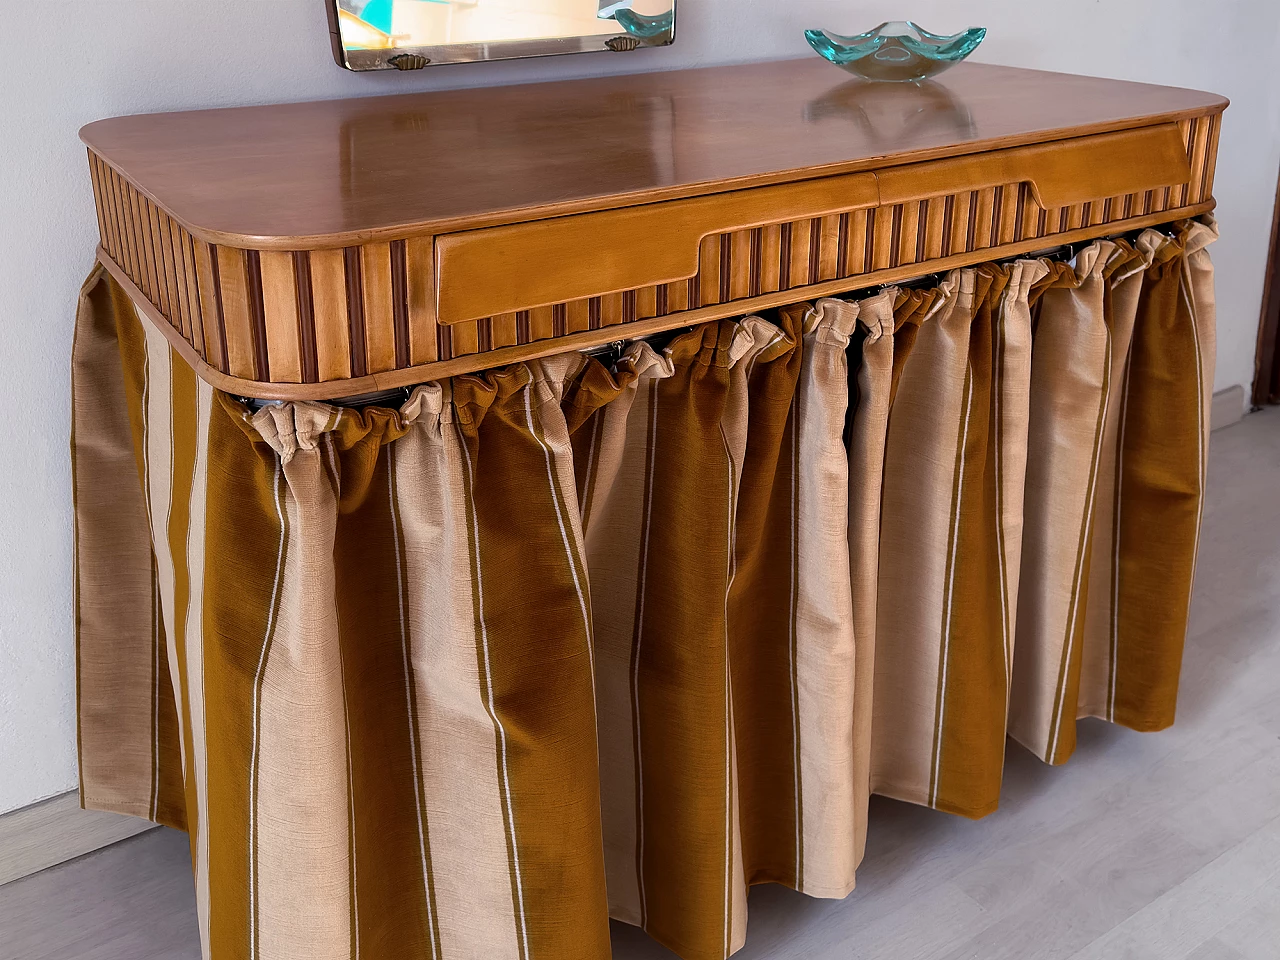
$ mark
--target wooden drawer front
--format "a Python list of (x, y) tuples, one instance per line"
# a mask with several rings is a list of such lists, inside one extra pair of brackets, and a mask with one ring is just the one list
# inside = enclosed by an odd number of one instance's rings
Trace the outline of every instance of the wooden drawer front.
[(1137, 129), (895, 167), (876, 173), (882, 205), (1007, 185), (1027, 186), (1032, 199), (1040, 209), (1062, 208), (1101, 198), (1119, 196), (1186, 183), (1191, 179), (1191, 165), (1184, 130), (1175, 122)]
[(437, 237), (438, 323), (449, 325), (694, 278), (705, 265), (700, 254), (704, 239), (769, 224), (813, 219), (875, 206), (879, 197), (874, 174), (853, 174), (601, 212), (450, 234)]
[[(706, 240), (758, 227), (796, 223), (803, 232), (828, 217), (835, 219), (816, 230), (839, 230), (838, 216), (877, 207), (887, 210), (916, 201), (952, 197), (980, 198), (966, 229), (992, 232), (993, 243), (970, 242), (968, 249), (1000, 243), (1001, 219), (1011, 223), (1080, 205), (1139, 195), (1138, 207), (1144, 207), (1146, 192), (1192, 181), (1187, 125), (1171, 124), (908, 165), (871, 174), (855, 174), (677, 201), (445, 235), (437, 238), (438, 323), (448, 326), (599, 297), (684, 281), (728, 265), (706, 262)], [(916, 210), (881, 217), (888, 230), (900, 229)], [(1017, 231), (1019, 239), (1037, 233), (1035, 226)], [(911, 260), (889, 256), (883, 266)], [(1092, 223), (1104, 221), (1100, 210), (1092, 213)], [(832, 269), (821, 280), (846, 275)], [(999, 211), (982, 205), (1004, 201)], [(890, 239), (886, 232), (879, 239), (883, 250)], [(727, 294), (714, 302), (740, 298)], [(941, 207), (931, 214), (941, 220)]]

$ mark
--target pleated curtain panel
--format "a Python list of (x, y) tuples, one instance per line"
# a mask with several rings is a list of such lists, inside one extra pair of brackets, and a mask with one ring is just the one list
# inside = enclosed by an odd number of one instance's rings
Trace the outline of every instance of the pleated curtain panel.
[(294, 402), (251, 407), (202, 383), (100, 268), (82, 291), (73, 357), (73, 404), (80, 763), (83, 805), (151, 819), (189, 832), (205, 958), (605, 960), (611, 917), (639, 926), (687, 960), (720, 960), (744, 945), (749, 885), (776, 882), (819, 898), (847, 896), (864, 850), (871, 792), (976, 818), (997, 808), (1007, 735), (1055, 765), (1072, 756), (1078, 716), (1154, 731), (1172, 723), (1202, 509), (1214, 350), (1210, 220), (1087, 246), (1067, 262), (1038, 258), (962, 269), (929, 283), (698, 326), (659, 346), (635, 341), (612, 367), (577, 352), (417, 387), (399, 409)]

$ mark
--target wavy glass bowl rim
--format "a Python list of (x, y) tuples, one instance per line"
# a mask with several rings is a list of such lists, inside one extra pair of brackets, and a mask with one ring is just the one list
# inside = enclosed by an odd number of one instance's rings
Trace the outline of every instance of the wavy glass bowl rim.
[[(805, 31), (805, 37), (813, 48), (825, 58), (839, 64), (853, 63), (875, 53), (891, 41), (896, 41), (912, 53), (930, 61), (952, 63), (965, 59), (986, 37), (987, 27), (972, 27), (952, 35), (941, 35), (925, 30), (912, 21), (893, 21), (884, 23), (866, 32), (850, 36), (841, 35), (825, 29), (810, 29)], [(886, 33), (889, 28), (906, 28), (915, 33)]]
[(671, 33), (674, 22), (674, 5), (671, 10), (655, 15), (638, 14), (628, 8), (621, 8), (613, 13), (613, 17), (626, 32), (641, 39), (650, 39)]

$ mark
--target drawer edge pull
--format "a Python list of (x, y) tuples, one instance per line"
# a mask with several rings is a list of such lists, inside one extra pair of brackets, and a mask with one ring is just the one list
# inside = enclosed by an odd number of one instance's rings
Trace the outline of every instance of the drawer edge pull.
[(877, 174), (884, 205), (1017, 183), (1027, 183), (1037, 204), (1043, 209), (1053, 209), (1081, 203), (1101, 197), (1116, 196), (1187, 182), (1192, 177), (1185, 145), (1176, 122), (1094, 136), (1057, 141), (881, 170)]
[(783, 221), (809, 219), (878, 205), (879, 193), (874, 173), (857, 173), (620, 209), (443, 235), (436, 240), (437, 322), (446, 325), (690, 278), (698, 274), (700, 244), (706, 236), (749, 229)]

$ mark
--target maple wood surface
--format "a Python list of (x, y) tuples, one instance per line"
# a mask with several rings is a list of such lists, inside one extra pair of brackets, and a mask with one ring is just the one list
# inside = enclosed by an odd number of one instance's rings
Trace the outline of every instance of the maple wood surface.
[[(1175, 122), (893, 167), (886, 171), (845, 174), (651, 204), (445, 234), (436, 239), (439, 324), (450, 324), (693, 277), (704, 265), (700, 242), (711, 235), (782, 222), (807, 220), (867, 207), (959, 194), (1007, 184), (1027, 184), (1037, 208), (1054, 208), (1186, 182), (1192, 176), (1182, 133)], [(906, 245), (920, 247), (919, 220), (915, 234)]]
[[(446, 360), (435, 360), (369, 374), (350, 375), (344, 370), (322, 383), (273, 382), (226, 374), (208, 364), (113, 258), (100, 247), (96, 258), (124, 289), (140, 313), (166, 337), (185, 362), (213, 387), (240, 397), (279, 400), (330, 400), (413, 385), (579, 349), (585, 349), (680, 328), (725, 317), (743, 316), (783, 305), (843, 295), (874, 286), (908, 281), (930, 271), (939, 272), (987, 260), (986, 254), (958, 254), (929, 262), (927, 270), (919, 263), (877, 270), (852, 278), (848, 277), (704, 307), (682, 309), (676, 313), (595, 329), (584, 329), (526, 343), (496, 347)], [(1075, 229), (1051, 238), (1057, 244), (1079, 243), (1106, 234), (1106, 226)], [(1007, 258), (1045, 249), (1045, 240), (1037, 238), (1001, 246), (1000, 256)], [(1169, 222), (1168, 213), (1162, 212), (1126, 220), (1123, 225), (1132, 230)], [(1188, 217), (1212, 211), (1212, 200), (1180, 211)]]
[(196, 236), (211, 242), (263, 248), (325, 247), (504, 223), (823, 176), (1153, 124), (1222, 109), (1224, 98), (1191, 90), (978, 64), (963, 64), (925, 85), (866, 84), (816, 58), (516, 86), (125, 117), (93, 122), (80, 131), (84, 143)]

